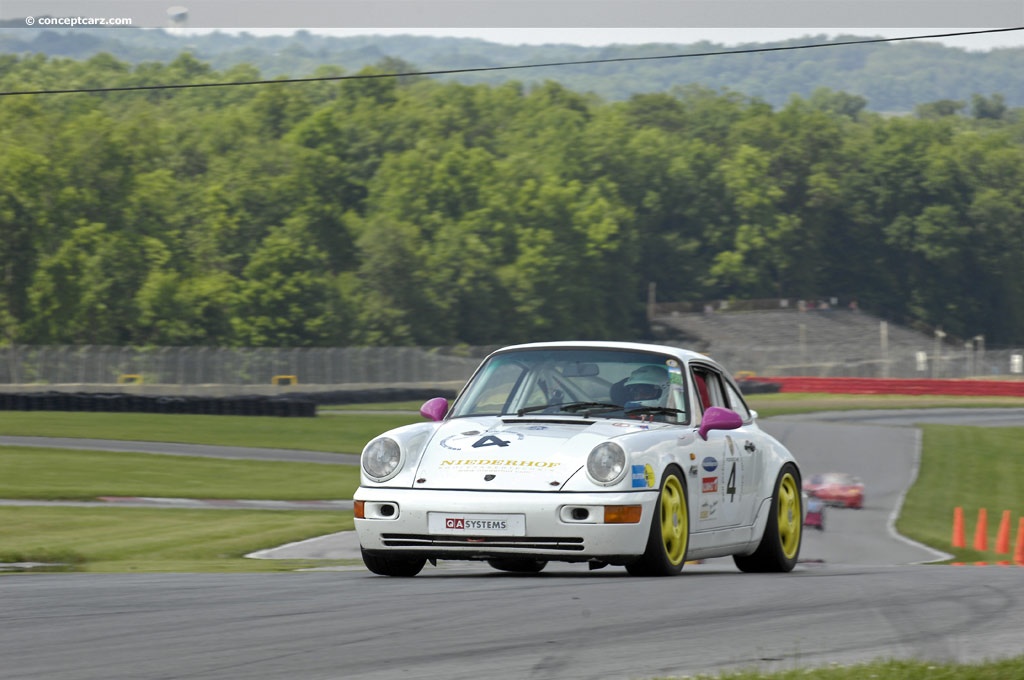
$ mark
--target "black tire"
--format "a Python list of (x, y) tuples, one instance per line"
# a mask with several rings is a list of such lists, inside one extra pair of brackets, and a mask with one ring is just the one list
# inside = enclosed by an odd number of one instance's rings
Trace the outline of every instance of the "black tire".
[(689, 514), (687, 488), (685, 481), (678, 469), (672, 466), (666, 470), (650, 525), (647, 544), (644, 553), (640, 558), (625, 565), (629, 574), (635, 576), (671, 576), (679, 574), (685, 562), (689, 539)]
[(542, 560), (523, 558), (502, 558), (487, 560), (487, 563), (493, 568), (502, 571), (517, 573), (538, 573), (542, 571), (547, 564), (547, 560)]
[(745, 556), (733, 555), (734, 562), (740, 570), (748, 573), (789, 572), (794, 568), (797, 562), (802, 542), (803, 515), (801, 489), (799, 474), (792, 463), (787, 463), (781, 470), (776, 481), (766, 526), (760, 544), (753, 554)]
[(426, 562), (426, 558), (397, 558), (371, 554), (361, 549), (361, 556), (366, 567), (373, 573), (384, 576), (399, 577), (414, 577), (424, 568)]

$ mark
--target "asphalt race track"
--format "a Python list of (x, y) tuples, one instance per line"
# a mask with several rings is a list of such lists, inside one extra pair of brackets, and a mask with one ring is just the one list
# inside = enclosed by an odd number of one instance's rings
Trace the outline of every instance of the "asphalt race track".
[(938, 661), (978, 661), (1020, 654), (1024, 647), (1024, 567), (927, 566), (943, 555), (897, 537), (890, 529), (894, 513), (916, 470), (918, 434), (908, 423), (933, 418), (968, 424), (1024, 426), (1024, 410), (1004, 410), (897, 416), (882, 413), (770, 419), (763, 425), (794, 450), (807, 474), (835, 469), (860, 475), (867, 485), (865, 509), (827, 511), (825, 532), (807, 530), (800, 566), (787, 575), (740, 574), (727, 559), (688, 566), (677, 579), (631, 578), (620, 567), (588, 572), (585, 567), (551, 565), (540, 575), (505, 574), (480, 566), (445, 562), (413, 579), (376, 578), (361, 568), (277, 574), (21, 574), (0, 576), (0, 678), (21, 680), (308, 679), (639, 679), (756, 668), (765, 671), (890, 658), (914, 658)]

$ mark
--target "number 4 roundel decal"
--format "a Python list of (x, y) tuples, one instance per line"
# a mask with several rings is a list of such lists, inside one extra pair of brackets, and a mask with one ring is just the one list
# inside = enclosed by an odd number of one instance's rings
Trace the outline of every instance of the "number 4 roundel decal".
[(495, 446), (504, 447), (508, 446), (510, 442), (502, 439), (495, 435), (486, 435), (472, 444), (472, 448), (478, 448), (490, 446)]

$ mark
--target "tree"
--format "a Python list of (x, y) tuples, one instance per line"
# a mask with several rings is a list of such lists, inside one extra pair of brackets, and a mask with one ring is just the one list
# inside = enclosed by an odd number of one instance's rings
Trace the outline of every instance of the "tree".
[(1000, 120), (1006, 115), (1007, 111), (1003, 95), (997, 93), (989, 97), (979, 94), (973, 94), (971, 107), (973, 117), (979, 119)]
[(315, 247), (303, 220), (289, 219), (282, 226), (273, 228), (261, 242), (244, 268), (238, 291), (238, 302), (232, 322), (236, 341), (243, 346), (284, 347), (325, 346), (344, 344), (345, 318), (333, 279), (327, 271), (327, 258)]
[(135, 293), (141, 286), (147, 271), (146, 259), (138, 255), (144, 249), (141, 240), (109, 229), (104, 224), (81, 221), (72, 231), (69, 237), (55, 253), (42, 257), (29, 291), (31, 315), (25, 326), (26, 342), (70, 344), (129, 344), (134, 341), (138, 315), (135, 305)]
[(921, 119), (935, 118), (958, 115), (967, 107), (966, 102), (961, 100), (944, 99), (933, 102), (920, 104), (915, 107), (915, 115)]

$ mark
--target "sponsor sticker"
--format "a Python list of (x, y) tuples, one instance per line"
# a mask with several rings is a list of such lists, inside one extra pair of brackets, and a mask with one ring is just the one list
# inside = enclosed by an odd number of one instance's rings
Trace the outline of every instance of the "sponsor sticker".
[(644, 465), (631, 465), (631, 484), (633, 488), (650, 488), (654, 486), (655, 480), (655, 474), (653, 468), (649, 463)]
[(526, 436), (521, 433), (504, 431), (496, 433), (490, 432), (470, 432), (449, 436), (440, 441), (440, 445), (447, 450), (460, 451), (467, 448), (478, 449), (489, 447), (504, 448), (518, 441), (522, 441)]
[(710, 457), (705, 457), (702, 461), (702, 468), (708, 472), (712, 472), (716, 470), (718, 466), (718, 462), (716, 458)]
[(702, 477), (702, 493), (718, 493), (718, 477)]
[(560, 467), (562, 463), (555, 461), (536, 461), (517, 459), (493, 458), (476, 458), (468, 459), (446, 458), (440, 462), (440, 468), (463, 471), (508, 472), (528, 472), (540, 470), (552, 470)]
[(468, 530), (488, 530), (505, 531), (508, 527), (508, 521), (505, 519), (469, 519), (462, 517), (450, 517), (445, 520), (445, 529)]
[(520, 514), (512, 515), (474, 514), (444, 513), (432, 512), (428, 514), (428, 531), (432, 534), (449, 534), (502, 535), (525, 536), (525, 516)]

